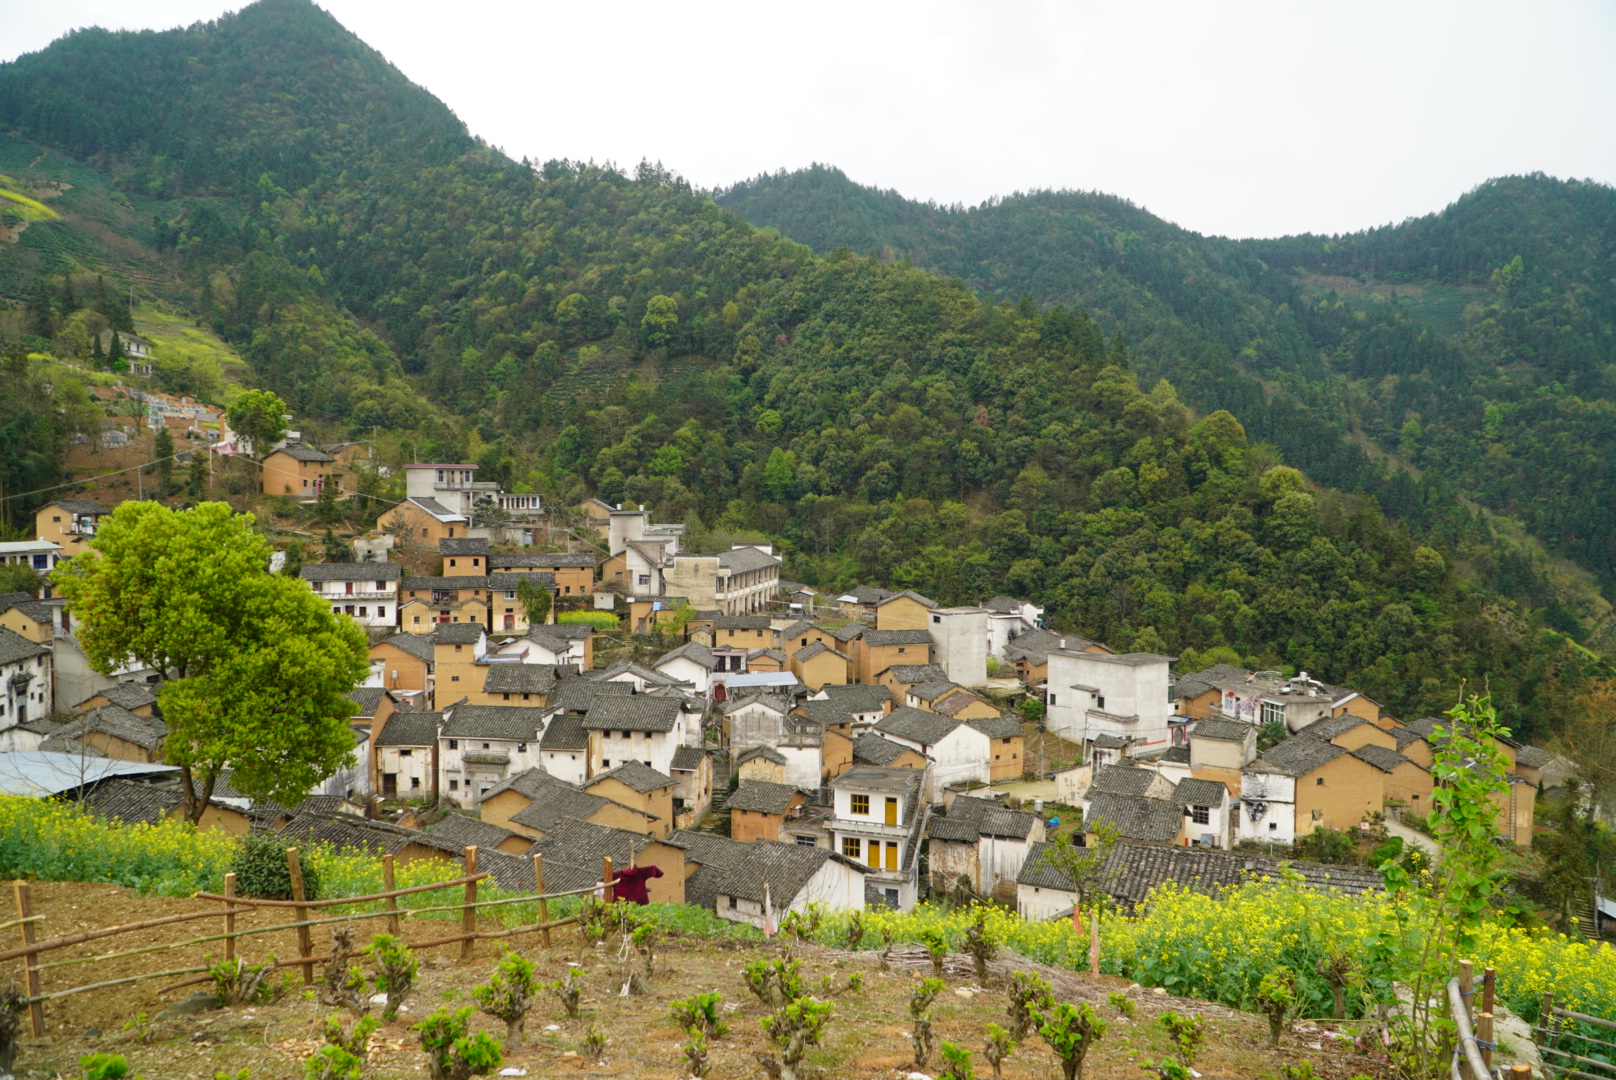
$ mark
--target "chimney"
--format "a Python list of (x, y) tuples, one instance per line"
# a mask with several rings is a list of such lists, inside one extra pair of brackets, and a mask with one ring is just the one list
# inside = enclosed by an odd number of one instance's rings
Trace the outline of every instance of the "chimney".
[(1064, 637), (1059, 640), (1059, 647), (1064, 650), (1066, 647), (1066, 640)]

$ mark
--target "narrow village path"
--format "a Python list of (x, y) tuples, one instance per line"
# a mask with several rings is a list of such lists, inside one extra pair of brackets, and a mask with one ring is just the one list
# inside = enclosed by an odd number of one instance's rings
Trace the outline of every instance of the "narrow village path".
[(1384, 823), (1384, 827), (1388, 834), (1403, 839), (1405, 843), (1417, 846), (1429, 855), (1434, 857), (1440, 854), (1440, 846), (1430, 837), (1400, 822), (1387, 819)]

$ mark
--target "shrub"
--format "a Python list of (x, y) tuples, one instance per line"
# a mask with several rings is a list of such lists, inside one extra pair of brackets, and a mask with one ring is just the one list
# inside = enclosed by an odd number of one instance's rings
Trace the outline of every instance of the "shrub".
[(1083, 1061), (1090, 1047), (1104, 1036), (1107, 1025), (1097, 1017), (1091, 1006), (1085, 1003), (1076, 1007), (1061, 1002), (1049, 1010), (1038, 1014), (1038, 1032), (1061, 1062), (1064, 1080), (1080, 1080)]
[(1157, 1020), (1179, 1051), (1179, 1057), (1185, 1066), (1193, 1066), (1199, 1050), (1205, 1040), (1206, 1032), (1203, 1016), (1199, 1014), (1187, 1015), (1169, 1009)]
[[(243, 836), (231, 868), (235, 873), (239, 895), (264, 899), (293, 900), (286, 850), (289, 846), (278, 834), (270, 832), (252, 832)], [(298, 855), (305, 900), (315, 900), (321, 898), (320, 875), (307, 852), (301, 849)]]
[(691, 1075), (700, 1080), (706, 1076), (709, 1068), (707, 1040), (700, 1031), (692, 1031), (682, 1049)]
[(995, 1023), (990, 1022), (987, 1026), (983, 1054), (993, 1071), (993, 1080), (1000, 1080), (1002, 1063), (1011, 1055), (1017, 1045), (1008, 1030)]
[(366, 1061), (368, 1038), (379, 1025), (373, 1017), (363, 1017), (356, 1021), (351, 1029), (345, 1029), (340, 1017), (327, 1017), (324, 1028), (326, 1042), (304, 1064), (305, 1080), (360, 1080)]
[(581, 1043), (581, 1051), (584, 1056), (594, 1061), (598, 1062), (603, 1059), (608, 1040), (598, 1027), (591, 1025)]
[(800, 1066), (808, 1047), (818, 1044), (831, 1014), (831, 1005), (808, 998), (799, 998), (789, 1002), (774, 1015), (761, 1021), (765, 1032), (778, 1049), (778, 1057), (760, 1057), (760, 1063), (774, 1080), (798, 1080)]
[(375, 988), (386, 996), (382, 1017), (390, 1022), (396, 1019), (401, 1006), (412, 988), (418, 969), (418, 962), (407, 945), (392, 935), (376, 934), (366, 950), (377, 964), (378, 970), (374, 980)]
[(1039, 1012), (1054, 1005), (1053, 991), (1047, 980), (1037, 974), (1016, 971), (1011, 973), (1007, 997), (1007, 1009), (1011, 1023), (1010, 1032), (1011, 1038), (1017, 1042), (1023, 1041), (1034, 1025), (1034, 1019)]
[(215, 995), (223, 1006), (235, 1006), (264, 1004), (279, 998), (286, 991), (286, 983), (276, 984), (269, 981), (275, 970), (275, 959), (272, 953), (267, 962), (256, 966), (248, 966), (242, 957), (210, 963), (208, 973), (213, 982)]
[(551, 982), (548, 987), (554, 995), (560, 999), (567, 1017), (573, 1019), (578, 1017), (582, 991), (584, 983), (578, 968), (569, 968), (565, 978)]
[(123, 1080), (131, 1074), (128, 1062), (122, 1055), (102, 1053), (95, 1053), (80, 1059), (79, 1064), (83, 1072), (84, 1080)]
[(974, 1068), (971, 1063), (971, 1052), (952, 1042), (944, 1041), (940, 1044), (939, 1054), (945, 1064), (939, 1073), (938, 1080), (975, 1080)]
[(979, 984), (985, 985), (988, 978), (987, 965), (996, 957), (998, 950), (998, 941), (996, 935), (987, 927), (987, 909), (979, 907), (974, 921), (967, 927), (965, 935), (965, 950), (972, 957), (975, 976)]
[(621, 623), (619, 617), (609, 612), (603, 611), (586, 610), (564, 612), (559, 614), (556, 619), (557, 624), (572, 625), (586, 625), (599, 630), (610, 631), (619, 630)]
[(944, 974), (944, 965), (948, 952), (948, 941), (943, 932), (933, 927), (922, 931), (916, 935), (916, 941), (924, 947), (932, 963), (935, 977), (942, 978)]
[(1256, 996), (1257, 1005), (1269, 1020), (1271, 1045), (1278, 1046), (1287, 1018), (1291, 1013), (1296, 1003), (1294, 974), (1287, 968), (1281, 967), (1265, 975), (1261, 981)]
[(504, 1022), (507, 1028), (505, 1048), (514, 1052), (521, 1047), (524, 1023), (537, 987), (533, 977), (535, 964), (509, 949), (504, 953), (488, 983), (472, 988), (472, 996), (482, 1011)]
[(332, 954), (325, 963), (319, 997), (322, 1004), (344, 1008), (357, 1017), (365, 1016), (370, 1005), (365, 974), (360, 967), (346, 965), (352, 953), (353, 928), (345, 924), (331, 929), (333, 948)]
[(1114, 991), (1109, 994), (1108, 999), (1112, 1007), (1116, 1009), (1123, 1018), (1131, 1019), (1136, 1014), (1136, 1003), (1127, 995), (1126, 991)]
[(700, 1034), (707, 1039), (720, 1039), (729, 1032), (729, 1027), (721, 1016), (722, 994), (715, 992), (694, 994), (691, 998), (670, 1002), (670, 1009), (675, 1021), (682, 1029)]
[(937, 995), (946, 989), (946, 985), (940, 978), (928, 977), (915, 986), (912, 991), (909, 1006), (912, 1030), (911, 1036), (916, 1069), (923, 1069), (931, 1052), (933, 1037), (930, 1008)]
[(410, 1029), (418, 1033), (423, 1051), (427, 1054), (430, 1080), (468, 1080), (470, 1076), (486, 1075), (499, 1068), (503, 1061), (499, 1046), (486, 1032), (467, 1033), (472, 1009), (468, 1006), (456, 1012), (440, 1009)]
[(803, 995), (804, 987), (800, 972), (800, 962), (788, 956), (765, 960), (751, 961), (743, 970), (742, 977), (749, 990), (766, 1006), (779, 1007)]

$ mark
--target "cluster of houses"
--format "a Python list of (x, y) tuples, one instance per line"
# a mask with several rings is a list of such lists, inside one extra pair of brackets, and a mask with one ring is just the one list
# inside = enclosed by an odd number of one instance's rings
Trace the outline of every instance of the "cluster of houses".
[[(532, 886), (532, 854), (542, 854), (548, 888), (582, 887), (599, 876), (601, 858), (661, 868), (652, 899), (703, 904), (724, 918), (762, 923), (766, 894), (780, 911), (814, 902), (832, 909), (911, 905), (930, 893), (989, 898), (1042, 918), (1069, 910), (1076, 893), (1042, 855), (1059, 820), (1009, 795), (1010, 784), (1054, 781), (1050, 801), (1082, 812), (1064, 825), (1086, 841), (1112, 829), (1122, 838), (1100, 886), (1130, 904), (1164, 879), (1219, 886), (1275, 870), (1241, 841), (1287, 846), (1318, 828), (1358, 830), (1393, 812), (1427, 812), (1438, 721), (1399, 722), (1366, 696), (1311, 679), (1218, 666), (1175, 678), (1172, 656), (1126, 652), (1045, 629), (1037, 605), (1001, 596), (977, 606), (944, 606), (914, 591), (863, 586), (838, 596), (779, 579), (780, 559), (762, 545), (702, 556), (681, 550), (682, 527), (654, 524), (642, 510), (586, 505), (605, 551), (503, 551), (495, 536), (470, 534), (478, 506), (507, 496), (463, 464), (408, 466), (409, 498), (389, 513), (410, 544), (437, 547), (439, 576), (412, 577), (391, 561), (306, 564), (298, 572), (313, 592), (369, 631), (371, 672), (351, 694), (356, 763), (291, 806), (255, 805), (223, 779), (201, 824), (234, 832), (257, 828), (406, 858), (455, 859), (471, 843), (506, 887)], [(174, 770), (161, 761), (165, 730), (150, 671), (91, 672), (76, 649), (71, 612), (48, 592), (0, 597), (0, 791), (82, 799), (99, 813), (129, 821), (173, 816), (181, 803)], [(524, 585), (627, 613), (628, 629), (679, 629), (683, 642), (652, 661), (596, 664), (590, 626), (528, 619)], [(1511, 782), (1498, 807), (1499, 835), (1530, 844), (1535, 792), (1564, 778), (1570, 764), (1539, 749), (1502, 740)], [(83, 549), (105, 509), (65, 499), (39, 511), (36, 540), (0, 549), (42, 571)], [(1044, 729), (1072, 743), (1075, 764), (1047, 772), (1028, 759), (1025, 722), (1001, 703), (1030, 696), (1044, 703)], [(335, 482), (294, 445), (280, 448), (287, 480)], [(1374, 876), (1333, 868), (1333, 888), (1372, 889)]]

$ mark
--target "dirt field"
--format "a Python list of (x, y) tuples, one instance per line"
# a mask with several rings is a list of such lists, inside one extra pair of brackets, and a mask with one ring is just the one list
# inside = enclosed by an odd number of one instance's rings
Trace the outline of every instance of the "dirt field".
[[(688, 1076), (680, 1050), (684, 1037), (669, 1019), (669, 1001), (714, 988), (725, 995), (732, 1034), (712, 1046), (710, 1076), (724, 1078), (762, 1077), (755, 1055), (767, 1049), (758, 1022), (767, 1013), (741, 985), (743, 965), (770, 949), (688, 939), (664, 943), (649, 997), (618, 997), (614, 950), (584, 947), (575, 932), (562, 930), (550, 951), (526, 940), (519, 945), (545, 979), (559, 978), (572, 960), (582, 963), (589, 977), (581, 1020), (568, 1021), (554, 997), (542, 997), (527, 1020), (528, 1044), (505, 1061), (526, 1076), (672, 1078)], [(298, 985), (274, 1006), (210, 1011), (165, 1022), (148, 1021), (143, 1032), (123, 1028), (139, 1012), (151, 1017), (195, 988), (160, 995), (159, 989), (184, 975), (47, 1002), (48, 1038), (24, 1041), (17, 1066), (20, 1078), (78, 1077), (77, 1059), (94, 1051), (123, 1053), (145, 1080), (212, 1080), (216, 1071), (249, 1067), (252, 1080), (300, 1080), (302, 1058), (315, 1049), (326, 1010)], [(1310, 1059), (1318, 1077), (1341, 1080), (1358, 1074), (1381, 1075), (1374, 1063), (1353, 1053), (1351, 1040), (1302, 1024), (1270, 1051), (1264, 1019), (1210, 1004), (1162, 996), (1113, 977), (1091, 978), (1005, 957), (995, 962), (987, 988), (977, 987), (967, 957), (950, 957), (946, 991), (934, 1006), (936, 1037), (978, 1051), (988, 1022), (1006, 1023), (1000, 978), (1012, 969), (1042, 970), (1063, 1000), (1092, 1002), (1112, 1027), (1092, 1052), (1083, 1074), (1091, 1080), (1143, 1080), (1147, 1075), (1132, 1059), (1159, 1057), (1170, 1049), (1155, 1019), (1168, 1008), (1205, 1015), (1212, 1032), (1195, 1066), (1207, 1080), (1279, 1077), (1282, 1066)], [(895, 954), (892, 971), (878, 971), (874, 953), (847, 953), (804, 945), (797, 952), (810, 987), (830, 976), (835, 1013), (810, 1063), (825, 1080), (903, 1076), (913, 1070), (907, 1010), (909, 989), (931, 966), (917, 949)], [(470, 1006), (470, 987), (486, 978), (498, 954), (494, 943), (479, 943), (472, 963), (458, 963), (458, 946), (431, 950), (400, 1023), (384, 1026), (373, 1039), (369, 1078), (412, 1080), (424, 1076), (424, 1058), (408, 1025), (439, 1006)], [(197, 909), (197, 901), (139, 897), (111, 886), (35, 883), (35, 909), (47, 915), (41, 937)], [(192, 947), (45, 971), (45, 990), (198, 964), (204, 948)], [(53, 954), (48, 959), (103, 954), (220, 932), (222, 921), (202, 920)], [(1006, 1080), (1059, 1077), (1059, 1063), (1035, 1037), (1004, 1064)], [(248, 939), (241, 952), (250, 961), (297, 955), (288, 933)], [(600, 1065), (576, 1054), (588, 1025), (596, 1023), (611, 1041)], [(1105, 999), (1120, 988), (1138, 1003), (1138, 1016), (1124, 1021)], [(449, 923), (407, 925), (406, 936), (425, 937), (453, 931)], [(863, 992), (847, 993), (848, 974), (864, 971)], [(499, 1036), (504, 1026), (480, 1014), (474, 1022)], [(935, 1052), (923, 1072), (934, 1076), (940, 1065)], [(14, 961), (1, 978), (21, 975)], [(979, 1076), (990, 1075), (978, 1053)]]

